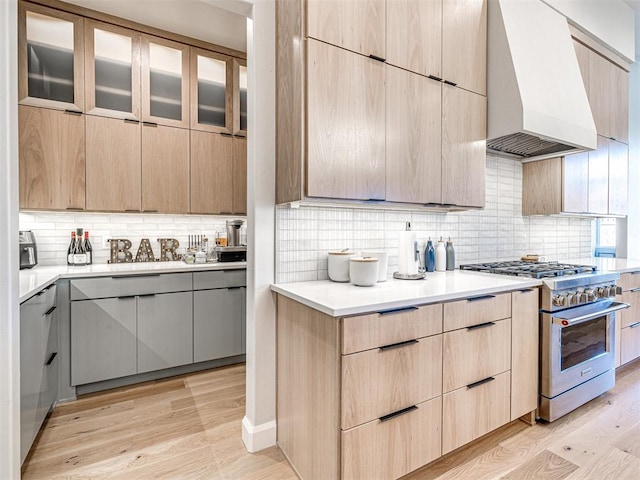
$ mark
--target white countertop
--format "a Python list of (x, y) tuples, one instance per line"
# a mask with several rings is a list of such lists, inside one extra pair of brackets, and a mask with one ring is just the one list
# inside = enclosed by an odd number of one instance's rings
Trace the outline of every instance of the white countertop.
[(246, 269), (246, 262), (221, 262), (201, 264), (187, 264), (181, 261), (163, 262), (124, 263), (118, 264), (96, 264), (84, 267), (60, 266), (37, 266), (31, 269), (20, 270), (19, 280), (20, 304), (47, 286), (62, 278), (74, 278), (108, 276), (115, 274), (121, 275), (125, 274), (138, 275), (164, 273), (187, 272), (217, 270)]
[(563, 258), (562, 263), (572, 263), (586, 265), (593, 265), (597, 266), (599, 272), (612, 272), (625, 273), (640, 270), (640, 259), (608, 258), (610, 257), (587, 257), (585, 258), (581, 258), (565, 260)]
[(271, 289), (276, 292), (329, 315), (336, 317), (405, 307), (414, 305), (440, 302), (538, 286), (543, 283), (536, 279), (454, 270), (456, 271), (428, 273), (425, 280), (396, 280), (391, 277), (385, 282), (380, 282), (371, 287), (360, 287), (347, 283), (338, 283), (327, 280), (278, 284), (272, 285)]

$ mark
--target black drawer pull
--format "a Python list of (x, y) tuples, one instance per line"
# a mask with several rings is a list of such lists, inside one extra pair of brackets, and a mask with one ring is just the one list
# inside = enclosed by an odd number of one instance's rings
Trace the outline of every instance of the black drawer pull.
[(52, 365), (51, 364), (57, 355), (57, 352), (53, 352), (47, 361), (45, 365), (46, 366)]
[(482, 295), (484, 296), (480, 296), (467, 299), (468, 302), (472, 302), (476, 301), (487, 300), (496, 298), (496, 296), (494, 295)]
[(141, 295), (137, 295), (142, 298), (143, 297), (153, 297), (157, 294), (139, 294)]
[(131, 119), (124, 119), (124, 122), (127, 123), (135, 124), (139, 124), (140, 122), (139, 120)]
[(521, 293), (527, 293), (535, 291), (533, 290), (535, 289), (528, 288), (527, 289), (523, 289), (517, 290)]
[(156, 213), (159, 211), (156, 209), (147, 209), (143, 210), (143, 213)]
[(493, 377), (489, 377), (487, 378), (467, 385), (467, 388), (470, 389), (477, 387), (484, 384), (492, 381), (496, 379)]
[(68, 114), (81, 115), (82, 115), (82, 112), (80, 111), (68, 109), (65, 109), (64, 112)]
[(633, 288), (635, 289), (631, 289), (630, 292), (639, 292), (640, 290), (640, 288)]
[(82, 211), (85, 209), (81, 207), (66, 207), (65, 209), (69, 211)]
[(635, 272), (630, 272), (631, 275), (640, 275), (640, 271), (633, 271)]
[(380, 422), (384, 422), (418, 409), (418, 407), (414, 405), (404, 409), (379, 417)]
[(129, 295), (131, 296), (124, 296), (116, 297), (117, 299), (122, 301), (127, 300), (135, 299), (135, 296), (133, 295)]
[(55, 305), (51, 307), (43, 316), (45, 316), (45, 317), (51, 314), (57, 307)]
[(382, 346), (379, 347), (379, 350), (383, 351), (390, 350), (407, 346), (419, 343), (417, 339), (412, 339), (414, 340), (410, 340)]
[(416, 310), (418, 310), (418, 307), (403, 307), (405, 308), (392, 309), (380, 311), (377, 313), (380, 315), (389, 315), (393, 314), (406, 312)]
[(133, 278), (154, 277), (158, 277), (162, 274), (151, 274), (139, 275), (135, 275), (131, 274), (133, 275), (115, 275), (110, 277), (113, 279), (120, 279)]
[(385, 58), (372, 54), (370, 54), (369, 57), (370, 58), (377, 61), (381, 62), (385, 62), (386, 60)]
[(439, 81), (442, 81), (442, 78), (430, 74), (429, 76), (428, 74), (428, 78), (441, 82)]
[(640, 327), (640, 322), (635, 322), (637, 323), (634, 323), (630, 325), (629, 324), (629, 328), (636, 328)]
[(452, 86), (456, 86), (458, 84), (456, 83), (448, 80), (444, 80), (444, 84), (445, 83)]
[(233, 134), (226, 132), (220, 132), (220, 135), (228, 137), (233, 137)]
[(153, 122), (143, 121), (143, 125), (146, 126), (153, 127), (157, 127), (158, 125), (157, 123)]
[(468, 331), (469, 330), (474, 330), (492, 326), (495, 325), (495, 322), (486, 322), (484, 323), (483, 323), (466, 327)]

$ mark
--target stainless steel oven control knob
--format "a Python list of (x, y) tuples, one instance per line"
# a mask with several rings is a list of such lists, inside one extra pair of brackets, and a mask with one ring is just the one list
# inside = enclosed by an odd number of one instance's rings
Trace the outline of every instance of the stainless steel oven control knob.
[(578, 292), (568, 293), (568, 304), (571, 305), (577, 305), (579, 302), (579, 296), (580, 294)]
[(595, 301), (597, 297), (596, 294), (596, 292), (592, 289), (586, 289), (584, 293), (586, 297), (586, 301), (589, 302)]
[(567, 297), (563, 295), (554, 295), (552, 301), (553, 305), (556, 306), (563, 306), (567, 305)]
[(596, 289), (596, 293), (597, 297), (602, 298), (604, 298), (608, 296), (608, 291), (607, 287), (599, 287)]

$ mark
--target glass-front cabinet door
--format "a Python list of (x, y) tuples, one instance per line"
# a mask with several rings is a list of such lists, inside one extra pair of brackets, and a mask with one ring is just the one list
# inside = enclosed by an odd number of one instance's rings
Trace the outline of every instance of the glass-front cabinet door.
[(40, 6), (19, 3), (19, 53), (18, 57), (20, 73), (19, 78), (19, 102), (23, 104), (79, 112), (84, 111), (83, 79), (84, 70), (83, 63), (83, 21), (81, 17)]
[(142, 35), (142, 109), (143, 121), (172, 126), (189, 128), (189, 47), (183, 44), (145, 35)]
[(234, 99), (233, 110), (233, 116), (234, 134), (239, 135), (246, 136), (247, 128), (247, 72), (246, 61), (239, 59), (234, 59), (233, 64), (234, 71), (233, 92)]
[(140, 120), (140, 34), (130, 30), (107, 24), (85, 20), (85, 70), (86, 114), (134, 120)]
[(231, 111), (233, 102), (231, 89), (232, 79), (232, 58), (227, 56), (192, 47), (190, 56), (191, 68), (191, 128), (199, 130), (224, 133), (231, 133), (233, 128), (233, 121)]

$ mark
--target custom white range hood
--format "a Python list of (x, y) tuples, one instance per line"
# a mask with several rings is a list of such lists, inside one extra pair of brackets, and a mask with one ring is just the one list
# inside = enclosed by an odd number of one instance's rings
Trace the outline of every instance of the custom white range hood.
[(525, 161), (543, 159), (597, 148), (596, 130), (566, 19), (561, 15), (539, 0), (489, 0), (488, 11), (488, 130), (487, 151), (492, 154), (519, 158)]

